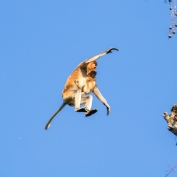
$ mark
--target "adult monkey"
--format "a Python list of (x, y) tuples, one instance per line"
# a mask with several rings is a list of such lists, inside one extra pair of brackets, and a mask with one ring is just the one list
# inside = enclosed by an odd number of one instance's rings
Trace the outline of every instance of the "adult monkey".
[[(85, 117), (90, 116), (98, 111), (96, 110), (98, 109), (91, 109), (92, 103), (92, 99), (93, 99), (91, 95), (85, 95), (91, 92), (93, 92), (96, 97), (106, 106), (107, 110), (107, 115), (109, 115), (110, 111), (110, 106), (100, 92), (96, 84), (96, 70), (97, 64), (96, 60), (104, 55), (112, 52), (112, 50), (119, 50), (116, 48), (109, 48), (109, 49), (84, 61), (84, 62), (80, 63), (70, 76), (68, 78), (64, 87), (64, 89), (62, 93), (63, 103), (59, 109), (54, 113), (47, 123), (45, 127), (46, 131), (50, 126), (50, 124), (53, 118), (63, 109), (65, 105), (75, 106), (75, 111), (78, 112), (85, 112)], [(85, 104), (85, 106), (81, 108), (80, 107), (81, 104)]]

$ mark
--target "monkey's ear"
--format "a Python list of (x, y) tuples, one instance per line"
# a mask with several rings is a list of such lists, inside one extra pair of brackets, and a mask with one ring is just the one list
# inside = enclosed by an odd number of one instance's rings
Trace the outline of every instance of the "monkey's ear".
[(112, 53), (112, 50), (117, 50), (118, 52), (118, 49), (116, 48), (110, 48), (105, 51), (90, 58), (84, 61), (84, 63), (88, 63), (96, 60), (101, 57), (105, 55), (105, 54)]

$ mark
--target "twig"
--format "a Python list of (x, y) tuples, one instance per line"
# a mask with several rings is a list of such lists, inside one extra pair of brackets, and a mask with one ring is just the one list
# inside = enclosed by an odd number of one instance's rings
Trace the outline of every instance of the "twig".
[(165, 176), (165, 177), (169, 176), (172, 172), (176, 173), (175, 172), (177, 168), (177, 163), (172, 169), (169, 165), (170, 169), (171, 170), (166, 170), (169, 171)]

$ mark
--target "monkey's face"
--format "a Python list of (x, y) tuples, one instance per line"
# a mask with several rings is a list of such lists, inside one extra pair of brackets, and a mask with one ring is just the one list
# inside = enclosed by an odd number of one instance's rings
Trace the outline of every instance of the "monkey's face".
[(96, 70), (95, 70), (97, 66), (97, 62), (95, 60), (94, 62), (90, 62), (87, 66), (87, 75), (93, 78), (95, 78), (96, 74), (97, 74)]
[(91, 71), (89, 74), (90, 77), (95, 78), (97, 73), (96, 71)]

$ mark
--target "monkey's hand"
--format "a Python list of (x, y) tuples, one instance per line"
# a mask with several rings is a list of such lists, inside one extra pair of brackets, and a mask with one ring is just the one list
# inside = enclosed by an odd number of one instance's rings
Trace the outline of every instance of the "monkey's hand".
[(110, 113), (110, 106), (109, 105), (105, 105), (107, 109), (107, 117)]
[(106, 54), (112, 53), (112, 50), (117, 50), (118, 52), (118, 49), (116, 48), (110, 48), (106, 51), (107, 53)]

